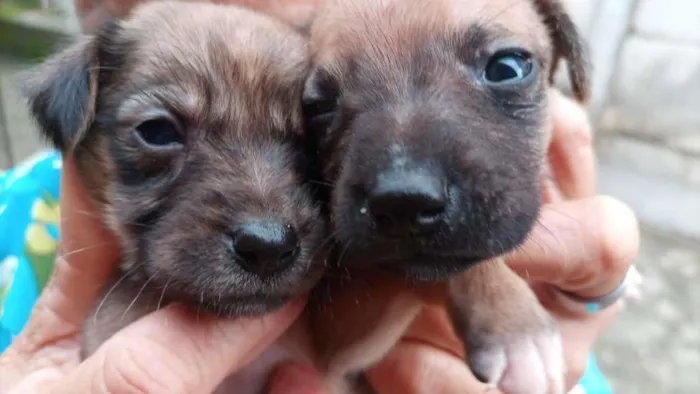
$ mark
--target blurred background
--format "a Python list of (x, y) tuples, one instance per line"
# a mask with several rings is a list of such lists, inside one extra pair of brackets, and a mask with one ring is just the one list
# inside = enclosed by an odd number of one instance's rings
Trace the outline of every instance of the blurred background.
[[(601, 367), (620, 394), (700, 393), (700, 213), (700, 0), (564, 0), (589, 42), (593, 65), (593, 96), (589, 112), (593, 120), (600, 167), (599, 178), (601, 192), (624, 200), (637, 212), (643, 228), (642, 247), (638, 265), (645, 279), (643, 301), (627, 307), (600, 342), (597, 352)], [(0, 169), (7, 168), (46, 147), (39, 139), (25, 107), (16, 92), (16, 75), (51, 52), (53, 48), (79, 32), (71, 0), (0, 0)], [(562, 75), (559, 83), (565, 92), (568, 86)]]

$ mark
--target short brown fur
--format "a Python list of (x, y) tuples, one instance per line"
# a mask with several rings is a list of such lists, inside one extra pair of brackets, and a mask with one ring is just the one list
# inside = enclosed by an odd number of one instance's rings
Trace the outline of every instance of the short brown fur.
[[(26, 84), (30, 106), (45, 135), (73, 161), (107, 226), (117, 235), (122, 247), (122, 264), (86, 326), (83, 354), (90, 354), (113, 333), (135, 319), (176, 299), (201, 310), (224, 315), (260, 315), (280, 307), (287, 301), (309, 290), (322, 273), (324, 255), (320, 249), (324, 228), (313, 193), (307, 182), (312, 166), (307, 154), (300, 99), (308, 64), (306, 41), (292, 28), (250, 10), (232, 6), (155, 1), (140, 7), (125, 20), (106, 23), (95, 36), (89, 36), (39, 67)], [(289, 267), (269, 277), (258, 277), (242, 267), (229, 245), (230, 236), (250, 220), (271, 220), (288, 224), (299, 236), (299, 253)], [(135, 130), (153, 118), (166, 118), (176, 125), (184, 143), (158, 148), (148, 147)]]
[[(558, 1), (540, 0), (354, 0), (328, 0), (311, 27), (310, 48), (314, 69), (307, 82), (305, 98), (321, 152), (325, 181), (333, 185), (329, 192), (332, 229), (340, 245), (336, 256), (340, 271), (354, 280), (346, 287), (342, 278), (328, 277), (318, 291), (320, 299), (330, 300), (311, 313), (320, 356), (335, 390), (354, 390), (342, 382), (381, 360), (416, 316), (423, 302), (444, 304), (451, 312), (455, 328), (466, 344), (467, 361), (479, 378), (499, 385), (502, 392), (560, 393), (563, 389), (563, 369), (557, 328), (524, 281), (506, 267), (500, 256), (518, 247), (527, 237), (536, 220), (540, 202), (540, 180), (546, 173), (545, 154), (551, 132), (547, 92), (559, 59), (566, 57), (576, 97), (583, 101), (588, 97), (587, 65), (583, 46), (574, 26)], [(417, 171), (441, 169), (457, 186), (456, 212), (472, 209), (440, 229), (436, 236), (395, 235), (394, 239), (378, 234), (373, 219), (362, 213), (362, 197), (380, 172), (392, 167), (397, 160)], [(494, 48), (525, 47), (539, 67), (536, 80), (516, 92), (505, 93), (471, 81), (479, 76), (471, 73)], [(506, 364), (493, 358), (502, 350), (508, 358), (525, 341), (533, 341), (545, 362), (542, 381), (521, 373), (518, 382), (510, 378), (501, 381)], [(323, 107), (324, 120), (314, 126), (315, 110)], [(387, 268), (400, 275), (391, 278), (378, 273)], [(509, 368), (531, 368), (528, 364)]]

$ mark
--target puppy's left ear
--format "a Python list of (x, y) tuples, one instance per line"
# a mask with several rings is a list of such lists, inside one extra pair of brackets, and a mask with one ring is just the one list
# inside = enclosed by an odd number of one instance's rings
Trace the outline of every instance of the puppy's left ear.
[(552, 83), (561, 58), (567, 59), (569, 78), (572, 84), (574, 96), (581, 102), (587, 102), (590, 92), (590, 66), (584, 40), (560, 0), (534, 0), (534, 4), (548, 29), (554, 47), (553, 60), (550, 76), (550, 83)]
[(27, 74), (22, 87), (23, 94), (28, 101), (31, 114), (37, 121), (42, 134), (58, 149), (64, 153), (70, 153), (82, 139), (93, 122), (98, 86), (98, 65), (96, 41), (91, 35), (83, 38), (68, 48), (52, 56)]

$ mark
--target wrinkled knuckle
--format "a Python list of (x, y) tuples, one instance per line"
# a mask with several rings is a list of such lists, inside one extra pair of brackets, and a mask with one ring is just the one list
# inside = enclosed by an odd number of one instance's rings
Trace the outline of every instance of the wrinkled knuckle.
[[(572, 289), (586, 287), (593, 283), (598, 279), (600, 272), (598, 268), (598, 261), (600, 257), (601, 243), (602, 245), (601, 233), (597, 228), (592, 230), (587, 221), (579, 221), (573, 221), (575, 229), (571, 232), (579, 238), (588, 240), (580, 245), (580, 249), (571, 252), (572, 259), (576, 263), (570, 263), (560, 264), (561, 272), (559, 278), (565, 282)], [(599, 223), (602, 221), (595, 221)]]
[(589, 269), (583, 268), (575, 271), (569, 272), (566, 277), (566, 282), (568, 287), (572, 289), (577, 289), (586, 288), (597, 282), (600, 278), (600, 273), (593, 269)]
[(599, 196), (598, 201), (602, 222), (604, 224), (600, 248), (600, 258), (603, 270), (608, 273), (626, 270), (638, 256), (640, 245), (639, 225), (635, 214), (630, 207), (618, 200), (608, 196)]
[(117, 393), (138, 393), (161, 394), (183, 392), (183, 387), (180, 387), (175, 371), (169, 371), (167, 367), (161, 363), (157, 356), (157, 352), (153, 353), (155, 357), (142, 350), (146, 349), (153, 350), (151, 344), (146, 341), (114, 341), (106, 344), (101, 381), (95, 384), (100, 392)]

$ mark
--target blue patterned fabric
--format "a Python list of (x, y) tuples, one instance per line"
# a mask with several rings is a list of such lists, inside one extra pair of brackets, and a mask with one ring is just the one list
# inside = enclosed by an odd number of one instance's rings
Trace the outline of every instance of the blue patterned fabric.
[(61, 156), (54, 152), (44, 152), (26, 160), (21, 164), (5, 172), (0, 171), (0, 352), (5, 349), (23, 327), (41, 290), (48, 280), (53, 268), (58, 236), (59, 209), (58, 205), (61, 163)]
[[(0, 353), (6, 348), (23, 327), (37, 298), (52, 272), (58, 238), (59, 206), (59, 193), (61, 158), (58, 152), (45, 152), (27, 160), (18, 166), (5, 172), (0, 171)], [(595, 359), (592, 354), (589, 358), (587, 371), (572, 394), (613, 394), (612, 389), (598, 367)]]

